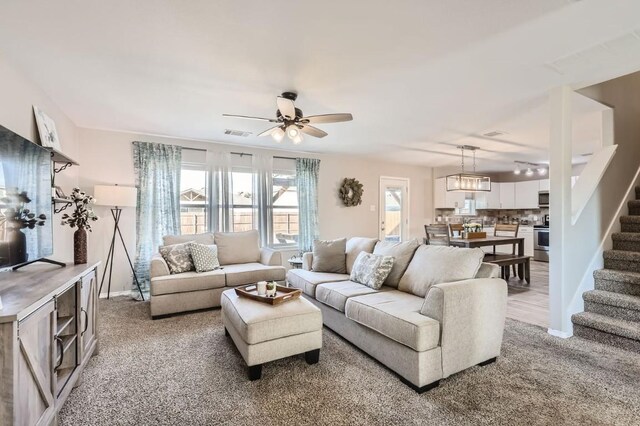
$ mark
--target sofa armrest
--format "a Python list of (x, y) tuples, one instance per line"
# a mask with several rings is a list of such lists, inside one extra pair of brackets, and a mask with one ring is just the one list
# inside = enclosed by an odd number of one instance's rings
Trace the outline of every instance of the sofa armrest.
[(507, 282), (501, 279), (489, 278), (480, 278), (440, 284), (432, 286), (426, 296), (420, 313), (439, 321), (441, 325), (440, 345), (442, 352), (442, 364), (444, 377), (445, 377), (500, 355), (505, 321), (507, 298)]
[(261, 254), (260, 263), (267, 266), (282, 266), (282, 257), (281, 252), (264, 246), (261, 250)]
[(500, 268), (498, 265), (491, 263), (483, 262), (480, 267), (474, 278), (478, 279), (479, 278), (500, 278), (501, 273)]
[(162, 256), (158, 252), (152, 256), (150, 264), (150, 278), (153, 278), (161, 276), (170, 275), (170, 271), (168, 265)]
[(313, 253), (311, 252), (305, 252), (304, 254), (303, 252), (302, 263), (302, 269), (304, 270), (311, 271), (312, 269), (313, 257)]

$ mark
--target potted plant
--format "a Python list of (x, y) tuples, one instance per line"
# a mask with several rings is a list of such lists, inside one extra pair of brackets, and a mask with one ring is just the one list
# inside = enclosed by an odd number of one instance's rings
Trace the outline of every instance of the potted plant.
[(78, 228), (74, 233), (74, 264), (80, 264), (87, 263), (87, 230), (92, 231), (90, 222), (97, 221), (98, 217), (93, 211), (91, 205), (95, 203), (95, 199), (78, 188), (74, 188), (69, 199), (74, 207), (74, 212), (70, 215), (65, 213), (62, 217), (62, 225), (68, 225), (72, 228)]

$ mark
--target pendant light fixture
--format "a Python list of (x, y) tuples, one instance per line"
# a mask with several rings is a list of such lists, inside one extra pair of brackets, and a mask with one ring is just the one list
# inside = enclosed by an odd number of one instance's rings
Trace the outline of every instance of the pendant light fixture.
[[(489, 176), (477, 174), (475, 170), (476, 166), (475, 153), (478, 148), (473, 146), (464, 145), (456, 147), (461, 150), (461, 173), (446, 176), (446, 190), (449, 191), (474, 192), (491, 192), (491, 180)], [(464, 158), (465, 150), (470, 150), (473, 154), (473, 173), (466, 173), (464, 166)]]

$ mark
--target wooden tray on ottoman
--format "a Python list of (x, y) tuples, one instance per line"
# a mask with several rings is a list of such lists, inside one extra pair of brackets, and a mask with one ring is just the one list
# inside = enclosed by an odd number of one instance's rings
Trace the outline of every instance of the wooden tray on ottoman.
[(300, 297), (302, 290), (276, 285), (276, 296), (274, 297), (261, 296), (257, 294), (257, 286), (253, 284), (246, 286), (236, 287), (235, 291), (238, 296), (247, 298), (264, 303), (272, 305), (278, 305), (290, 300), (294, 300)]

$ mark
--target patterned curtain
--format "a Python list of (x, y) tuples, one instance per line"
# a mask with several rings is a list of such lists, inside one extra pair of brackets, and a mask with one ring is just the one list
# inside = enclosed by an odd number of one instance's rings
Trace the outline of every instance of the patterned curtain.
[[(136, 237), (137, 235), (135, 270), (137, 276), (144, 291), (149, 289), (149, 266), (152, 255), (162, 243), (162, 237), (170, 234), (175, 235), (180, 234), (180, 181), (182, 150), (179, 146), (142, 142), (133, 142), (133, 159), (136, 178), (137, 196)], [(133, 281), (132, 294), (137, 294), (137, 287)]]
[(267, 246), (271, 244), (273, 239), (273, 219), (273, 185), (272, 181), (273, 169), (273, 157), (262, 154), (253, 154), (252, 158), (253, 180), (253, 226), (259, 230), (261, 246)]
[(318, 182), (320, 163), (320, 159), (300, 158), (296, 158), (296, 181), (299, 211), (299, 249), (306, 252), (311, 250), (314, 239), (318, 239)]

